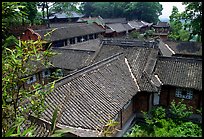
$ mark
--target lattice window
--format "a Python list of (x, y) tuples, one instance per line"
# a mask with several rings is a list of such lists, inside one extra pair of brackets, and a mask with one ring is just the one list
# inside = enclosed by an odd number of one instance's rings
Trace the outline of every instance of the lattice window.
[(175, 96), (179, 98), (188, 99), (190, 99), (190, 101), (193, 97), (193, 91), (189, 89), (185, 89), (177, 88), (176, 91)]
[(27, 80), (27, 84), (30, 84), (36, 81), (36, 75), (34, 75)]
[(49, 70), (46, 70), (42, 71), (42, 74), (43, 78), (51, 76), (50, 75), (50, 71)]

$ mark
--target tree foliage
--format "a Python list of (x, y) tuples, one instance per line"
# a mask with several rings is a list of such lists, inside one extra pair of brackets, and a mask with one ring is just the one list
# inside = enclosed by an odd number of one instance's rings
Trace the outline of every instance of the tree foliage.
[(166, 110), (160, 106), (151, 110), (150, 114), (144, 113), (145, 121), (146, 121), (146, 125), (139, 125), (137, 124), (133, 127), (132, 128), (131, 132), (126, 134), (125, 136), (128, 137), (177, 137), (201, 137), (202, 135), (202, 131), (201, 126), (200, 124), (196, 124), (190, 121), (185, 121), (185, 119), (189, 117), (192, 113), (189, 108), (187, 108), (185, 104), (182, 103), (182, 101), (178, 103), (177, 104), (173, 101), (170, 106), (169, 112), (170, 112), (170, 116), (168, 116), (169, 114), (167, 114), (167, 110)]
[(19, 18), (20, 20), (23, 14), (20, 10), (21, 9), (25, 8), (25, 6), (20, 5), (20, 2), (2, 2), (2, 31), (3, 39), (7, 37), (8, 37), (9, 33), (8, 35), (8, 28), (12, 25), (17, 23), (18, 21), (19, 23)]
[[(26, 89), (23, 87), (29, 76), (35, 73), (39, 70), (40, 65), (49, 66), (50, 64), (47, 58), (53, 55), (53, 54), (50, 50), (42, 51), (45, 41), (39, 40), (35, 41), (29, 40), (31, 41), (23, 41), (19, 40), (13, 36), (8, 36), (11, 34), (5, 34), (5, 32), (9, 27), (9, 23), (15, 23), (12, 18), (22, 17), (23, 10), (21, 10), (27, 6), (22, 6), (22, 3), (16, 2), (2, 2), (2, 16), (3, 14), (2, 22), (5, 24), (2, 24), (3, 35), (4, 37), (2, 40), (2, 101), (2, 136), (17, 136), (26, 135), (26, 133), (19, 132), (20, 126), (22, 122), (26, 120), (27, 116), (32, 113), (33, 115), (38, 116), (44, 109), (44, 99), (46, 94), (50, 92), (52, 88), (48, 86), (47, 90), (38, 90), (32, 91), (33, 89), (42, 88), (46, 87), (39, 84), (33, 84), (30, 88)], [(25, 131), (29, 132), (32, 130), (28, 129)], [(37, 67), (34, 63), (40, 64)]]
[[(31, 113), (36, 116), (39, 116), (44, 109), (44, 99), (46, 94), (50, 92), (49, 86), (46, 90), (41, 90), (31, 91), (34, 89), (41, 88), (45, 87), (37, 83), (31, 87), (27, 89), (23, 88), (24, 83), (31, 77), (29, 76), (37, 72), (40, 65), (36, 66), (33, 62), (40, 62), (42, 65), (47, 66), (50, 64), (47, 58), (54, 54), (50, 50), (42, 51), (44, 42), (40, 40), (35, 41), (29, 40), (31, 41), (25, 41), (15, 40), (14, 37), (9, 37), (6, 41), (2, 47), (2, 105), (2, 128), (3, 134), (7, 133), (11, 127), (15, 127), (15, 122), (25, 118)], [(16, 41), (11, 43), (13, 47), (8, 47), (9, 40)]]
[(194, 37), (192, 36), (198, 35), (197, 40), (197, 41), (201, 41), (202, 31), (202, 2), (184, 2), (181, 4), (186, 5), (185, 11), (182, 13), (182, 17), (185, 21), (185, 25), (184, 26), (186, 30), (187, 28), (190, 32), (190, 35), (188, 39), (189, 40), (190, 40)]
[(134, 19), (143, 20), (147, 22), (149, 22), (158, 23), (156, 22), (160, 20), (158, 18), (161, 14), (162, 9), (163, 11), (162, 5), (158, 2), (130, 2), (128, 5), (128, 9), (126, 9), (128, 13), (131, 16), (127, 18), (130, 19)]
[[(171, 31), (169, 37), (174, 40), (189, 41), (196, 37), (198, 39), (195, 41), (201, 42), (202, 30), (202, 2), (184, 2), (181, 4), (186, 5), (185, 11), (180, 13), (178, 12), (178, 8), (174, 6), (172, 10), (172, 14), (170, 15), (170, 19)], [(180, 21), (184, 21), (184, 23), (183, 23)]]
[(21, 17), (26, 19), (24, 19), (24, 20), (28, 19), (26, 20), (29, 20), (33, 26), (34, 22), (34, 21), (36, 17), (37, 13), (37, 3), (35, 2), (20, 2), (21, 5), (26, 6), (22, 9), (21, 10), (25, 13), (27, 14), (23, 14), (25, 15)]
[(69, 15), (71, 11), (74, 11), (79, 12), (79, 8), (78, 10), (77, 5), (80, 3), (78, 2), (54, 2), (51, 8), (50, 7), (50, 12), (63, 12), (68, 14)]
[(158, 18), (160, 14), (161, 16), (162, 6), (162, 5), (157, 2), (83, 2), (81, 6), (82, 12), (87, 16), (100, 16), (104, 18), (119, 18), (124, 17), (130, 20), (133, 19), (143, 20), (149, 22), (153, 22), (155, 23), (160, 20)]

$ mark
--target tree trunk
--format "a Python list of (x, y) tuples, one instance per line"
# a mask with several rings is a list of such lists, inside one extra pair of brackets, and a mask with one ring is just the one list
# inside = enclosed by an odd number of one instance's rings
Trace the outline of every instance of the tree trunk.
[(48, 3), (46, 2), (47, 15), (47, 23), (49, 29), (50, 27), (49, 19), (48, 10)]

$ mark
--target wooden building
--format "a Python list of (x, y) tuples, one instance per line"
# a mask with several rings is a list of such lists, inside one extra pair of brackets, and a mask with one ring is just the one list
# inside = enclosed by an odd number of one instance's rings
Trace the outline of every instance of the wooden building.
[(191, 58), (173, 57), (160, 57), (157, 62), (154, 73), (157, 77), (157, 78), (160, 82), (161, 86), (160, 87), (160, 100), (159, 104), (163, 106), (169, 107), (171, 101), (174, 100), (177, 102), (182, 100), (180, 99), (184, 99), (184, 103), (188, 106), (186, 107), (192, 106), (195, 113), (195, 109), (199, 109), (202, 108), (202, 60), (200, 59)]
[[(124, 56), (120, 53), (112, 56), (94, 64), (84, 68), (64, 77), (56, 82), (54, 90), (47, 96), (45, 102), (47, 107), (40, 117), (44, 121), (51, 123), (52, 115), (56, 107), (59, 107), (62, 111), (61, 117), (58, 121), (57, 126), (65, 127), (68, 126), (77, 129), (92, 131), (92, 135), (88, 136), (102, 136), (101, 132), (109, 120), (114, 119), (119, 123), (117, 127), (120, 129), (122, 129), (129, 117), (133, 115), (133, 110), (132, 99), (135, 94), (137, 94), (138, 88), (137, 82), (133, 79), (127, 63)], [(36, 129), (35, 135), (37, 136), (40, 134), (45, 135), (47, 134), (42, 134), (42, 129)], [(74, 134), (79, 137), (79, 132)]]
[[(101, 34), (102, 36), (105, 31), (104, 29), (100, 27), (95, 24), (79, 24), (75, 23), (77, 24), (68, 24), (65, 26), (56, 28), (52, 28), (43, 30), (35, 30), (44, 40), (48, 40), (48, 42), (52, 42), (52, 46), (55, 47), (59, 47), (66, 46), (72, 44), (78, 43), (89, 40), (98, 38)], [(44, 37), (45, 33), (46, 34), (50, 32), (52, 32), (51, 35)]]
[[(51, 13), (48, 18), (49, 18), (49, 22), (52, 23), (76, 23), (79, 18), (83, 17), (84, 16), (76, 12), (72, 11), (71, 11), (71, 13), (70, 11), (68, 15), (68, 13), (60, 12), (55, 13)], [(44, 20), (47, 20), (47, 17), (45, 17)]]
[(152, 35), (160, 37), (162, 40), (167, 40), (168, 39), (169, 29), (170, 31), (170, 26), (168, 22), (158, 22), (156, 25), (152, 25), (152, 29), (154, 29), (155, 33)]

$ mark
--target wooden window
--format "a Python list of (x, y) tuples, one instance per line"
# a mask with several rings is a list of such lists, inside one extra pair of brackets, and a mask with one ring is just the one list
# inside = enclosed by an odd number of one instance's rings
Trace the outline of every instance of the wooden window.
[(193, 97), (193, 91), (189, 89), (185, 89), (177, 88), (176, 91), (175, 96), (179, 98), (188, 99), (190, 99), (190, 101)]
[(75, 44), (75, 38), (70, 38), (70, 44)]
[(27, 81), (27, 84), (30, 84), (36, 81), (36, 75), (31, 76)]
[(82, 37), (80, 36), (81, 37), (77, 37), (77, 42), (82, 42)]
[(50, 75), (50, 71), (49, 70), (46, 70), (42, 71), (42, 74), (43, 78), (51, 76)]

